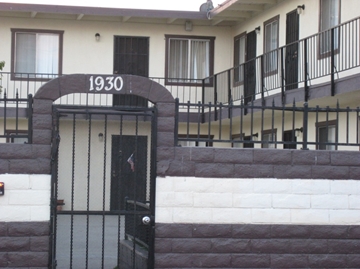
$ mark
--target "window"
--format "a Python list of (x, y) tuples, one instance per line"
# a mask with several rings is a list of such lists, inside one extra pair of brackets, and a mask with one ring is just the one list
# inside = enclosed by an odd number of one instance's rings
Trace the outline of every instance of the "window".
[[(254, 134), (253, 137), (249, 135), (250, 136), (248, 136), (237, 134), (232, 136), (232, 140), (235, 141), (232, 143), (232, 147), (237, 148), (254, 148), (254, 143), (250, 141), (253, 141), (256, 138), (257, 134)], [(237, 141), (241, 141), (241, 143), (239, 142), (235, 142)], [(245, 141), (249, 141), (250, 142), (243, 142)]]
[(12, 71), (13, 75), (12, 79), (30, 78), (37, 79), (50, 79), (62, 73), (62, 49), (63, 31), (34, 30), (22, 29), (12, 29)]
[(214, 37), (200, 37), (178, 36), (166, 35), (166, 84), (174, 85), (178, 84), (187, 85), (201, 84), (203, 79), (212, 75), (213, 71)]
[(269, 20), (264, 23), (264, 51), (265, 55), (264, 60), (264, 69), (265, 73), (270, 75), (271, 74), (277, 71), (278, 67), (278, 53), (277, 49), (279, 45), (279, 16), (277, 16)]
[[(340, 0), (321, 0), (320, 3), (320, 32), (324, 32), (320, 36), (320, 54), (324, 56), (329, 56), (323, 54), (330, 54), (331, 50), (331, 31), (325, 31), (334, 27), (340, 23)], [(339, 29), (335, 27), (334, 32), (334, 50), (337, 50), (339, 46)]]
[(211, 139), (212, 141), (213, 137), (211, 134), (210, 138), (208, 135), (178, 135), (178, 138), (185, 139), (187, 138), (192, 140), (194, 141), (178, 141), (178, 145), (184, 147), (212, 147), (213, 143), (210, 141), (205, 141)]
[(234, 38), (234, 82), (237, 83), (243, 83), (244, 79), (244, 66), (246, 54), (245, 55), (246, 47), (246, 34), (244, 33)]
[(269, 130), (264, 130), (262, 133), (262, 148), (276, 148), (276, 143), (272, 143), (277, 141), (276, 135), (277, 131), (277, 129), (271, 129)]
[(337, 146), (326, 144), (329, 143), (335, 143), (336, 141), (336, 121), (334, 120), (335, 121), (320, 122), (316, 124), (317, 136), (317, 149), (322, 150), (335, 150)]

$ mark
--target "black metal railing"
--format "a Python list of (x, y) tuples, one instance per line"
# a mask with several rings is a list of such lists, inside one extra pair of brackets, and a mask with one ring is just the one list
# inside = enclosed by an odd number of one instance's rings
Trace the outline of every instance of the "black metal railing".
[[(334, 107), (308, 107), (307, 102), (302, 106), (298, 106), (294, 103), (290, 106), (275, 106), (274, 102), (269, 106), (254, 105), (254, 102), (246, 104), (242, 101), (239, 105), (219, 104), (204, 104), (180, 103), (176, 99), (176, 115), (175, 146), (211, 146), (268, 148), (299, 149), (358, 150), (360, 146), (359, 137), (359, 118), (360, 108), (341, 108), (338, 102)], [(188, 113), (180, 112), (179, 106), (188, 107)], [(190, 108), (198, 107), (198, 113), (191, 112)]]
[(3, 143), (32, 143), (32, 117), (33, 111), (32, 106), (33, 102), (33, 98), (31, 94), (28, 95), (27, 98), (19, 98), (19, 94), (15, 94), (15, 98), (8, 98), (5, 92), (4, 98), (0, 98), (0, 116), (3, 120), (3, 131), (0, 135), (0, 141)]
[(244, 98), (245, 103), (257, 99), (263, 99), (268, 96), (277, 93), (281, 93), (284, 102), (285, 91), (293, 89), (300, 88), (304, 88), (304, 101), (307, 102), (309, 95), (309, 86), (318, 83), (329, 81), (331, 82), (331, 94), (335, 96), (335, 81), (339, 76), (340, 72), (344, 72), (360, 66), (360, 18), (357, 18), (330, 29), (308, 37), (266, 53), (235, 67), (216, 74), (203, 80), (212, 80), (214, 83), (205, 87), (203, 103), (222, 103), (224, 104), (240, 100)]

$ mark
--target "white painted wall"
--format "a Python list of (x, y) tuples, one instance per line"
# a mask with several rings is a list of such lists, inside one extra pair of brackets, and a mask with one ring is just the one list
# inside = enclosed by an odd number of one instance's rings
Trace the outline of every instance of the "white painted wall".
[(191, 223), (214, 224), (238, 224), (242, 223), (249, 224), (293, 224), (360, 225), (360, 182), (355, 180), (320, 180), (260, 178), (256, 179), (213, 178), (175, 177), (158, 177), (156, 187), (157, 191), (156, 202), (156, 223)]
[(5, 194), (0, 197), (0, 222), (36, 221), (50, 221), (50, 189), (51, 175), (37, 175), (15, 174), (0, 174), (0, 182), (5, 182)]

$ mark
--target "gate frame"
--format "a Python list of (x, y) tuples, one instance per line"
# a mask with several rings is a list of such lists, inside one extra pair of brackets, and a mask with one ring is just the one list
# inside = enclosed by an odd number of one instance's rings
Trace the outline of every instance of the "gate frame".
[[(117, 107), (100, 107), (78, 106), (69, 108), (69, 107), (58, 105), (53, 105), (53, 114), (52, 112), (53, 121), (51, 155), (51, 182), (50, 215), (50, 233), (49, 264), (49, 268), (56, 268), (56, 256), (57, 220), (58, 212), (57, 207), (58, 183), (58, 151), (61, 138), (59, 134), (59, 125), (62, 114), (79, 114), (86, 115), (90, 114), (107, 115), (131, 115), (141, 116), (138, 111), (145, 112), (151, 112), (151, 122), (150, 145), (150, 168), (149, 189), (150, 215), (151, 219), (150, 228), (151, 226), (150, 233), (147, 268), (149, 269), (154, 268), (155, 227), (155, 201), (156, 181), (157, 135), (157, 109), (156, 105), (150, 108), (121, 108), (121, 110)], [(89, 109), (94, 111), (98, 108), (99, 112), (89, 112)], [(73, 214), (73, 211), (66, 214)], [(120, 212), (119, 215), (123, 215)]]

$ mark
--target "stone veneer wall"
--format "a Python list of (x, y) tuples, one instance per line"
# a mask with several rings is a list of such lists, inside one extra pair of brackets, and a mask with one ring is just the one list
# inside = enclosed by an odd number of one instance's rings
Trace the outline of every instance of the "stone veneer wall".
[(189, 148), (159, 147), (158, 152), (158, 168), (156, 218), (155, 268), (360, 268), (360, 152), (252, 149)]

